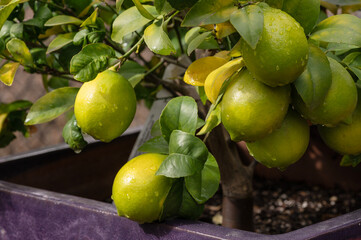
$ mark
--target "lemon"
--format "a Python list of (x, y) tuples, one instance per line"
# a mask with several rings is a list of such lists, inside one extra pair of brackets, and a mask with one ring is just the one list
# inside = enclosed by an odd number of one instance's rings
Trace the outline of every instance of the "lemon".
[(308, 147), (310, 135), (309, 127), (307, 121), (294, 111), (290, 110), (286, 116), (280, 128), (277, 129), (269, 135), (257, 141), (246, 143), (248, 149), (250, 153), (257, 161), (270, 168), (273, 167), (284, 169), (299, 160), (303, 155)]
[(221, 103), (222, 112), (221, 115), (222, 122), (226, 129), (229, 133), (233, 141), (239, 141), (243, 140), (248, 141), (254, 141), (264, 137), (280, 126), (287, 112), (290, 101), (290, 87), (288, 86), (272, 88), (258, 81), (254, 80), (249, 71), (245, 69), (232, 78), (231, 82), (226, 90)]
[(345, 155), (357, 155), (361, 153), (361, 98), (361, 93), (359, 89), (358, 91), (359, 96), (358, 100), (357, 107), (352, 115), (352, 123), (350, 124), (341, 123), (336, 126), (331, 128), (327, 127), (319, 126), (318, 130), (323, 140), (329, 147), (338, 152)]
[(214, 70), (227, 63), (227, 60), (221, 57), (209, 56), (210, 57), (206, 57), (198, 59), (191, 64), (187, 69), (184, 76), (183, 80), (188, 84), (195, 86), (203, 86), (207, 76)]
[(308, 58), (308, 43), (302, 27), (289, 15), (281, 10), (267, 7), (263, 9), (264, 15), (264, 25), (261, 37), (255, 49), (253, 49), (244, 41), (241, 42), (241, 50), (247, 67), (256, 79), (272, 87), (285, 85), (295, 81), (304, 70), (306, 66)]
[(101, 141), (108, 142), (119, 136), (128, 128), (134, 117), (136, 109), (136, 98), (134, 90), (128, 81), (123, 77), (114, 71), (106, 70), (106, 71), (99, 73), (94, 80), (84, 83), (81, 87), (77, 95), (74, 106), (74, 111), (77, 122), (82, 131)]
[(172, 179), (164, 176), (156, 176), (155, 174), (163, 161), (168, 156), (154, 153), (148, 153), (136, 157), (129, 161), (120, 169), (115, 178), (112, 189), (112, 198), (117, 209), (119, 215), (141, 223), (149, 223), (159, 219), (163, 209), (163, 204), (172, 185)]
[(330, 63), (332, 78), (332, 82), (329, 90), (326, 95), (324, 102), (322, 104), (315, 108), (308, 107), (302, 100), (302, 99), (298, 94), (294, 94), (293, 103), (297, 111), (301, 113), (305, 118), (309, 120), (314, 124), (319, 124), (327, 126), (335, 126), (342, 121), (346, 121), (350, 117), (356, 106), (357, 102), (357, 91), (356, 86), (352, 78), (345, 68), (339, 63), (335, 60), (329, 57), (328, 59)]

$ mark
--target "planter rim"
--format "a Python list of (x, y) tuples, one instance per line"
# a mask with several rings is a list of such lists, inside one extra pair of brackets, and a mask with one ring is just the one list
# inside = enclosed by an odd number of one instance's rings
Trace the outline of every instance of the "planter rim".
[[(14, 206), (16, 211), (17, 201), (24, 203), (25, 199), (27, 207), (43, 205), (49, 206), (42, 211), (56, 211), (58, 208), (63, 207), (70, 208), (72, 212), (76, 212), (80, 216), (84, 213), (89, 213), (93, 216), (105, 217), (111, 220), (112, 224), (110, 228), (123, 227), (131, 229), (139, 234), (141, 233), (147, 235), (140, 235), (140, 239), (147, 239), (143, 236), (155, 236), (160, 239), (200, 239), (236, 239), (241, 240), (254, 239), (261, 240), (268, 239), (273, 240), (322, 239), (341, 239), (339, 238), (328, 238), (327, 235), (337, 234), (345, 229), (356, 226), (361, 236), (361, 209), (356, 211), (315, 224), (287, 233), (275, 235), (267, 235), (232, 229), (197, 221), (183, 220), (178, 219), (168, 221), (161, 223), (146, 224), (140, 225), (128, 219), (118, 216), (115, 207), (111, 204), (89, 199), (49, 191), (30, 187), (2, 181), (0, 181), (0, 197), (4, 194), (12, 197), (8, 198), (0, 198), (0, 206), (8, 206), (10, 200), (10, 206)], [(4, 217), (0, 216), (0, 225), (4, 223)], [(46, 213), (52, 216), (52, 212)], [(166, 231), (168, 235), (162, 235)], [(184, 238), (185, 234), (189, 237)]]

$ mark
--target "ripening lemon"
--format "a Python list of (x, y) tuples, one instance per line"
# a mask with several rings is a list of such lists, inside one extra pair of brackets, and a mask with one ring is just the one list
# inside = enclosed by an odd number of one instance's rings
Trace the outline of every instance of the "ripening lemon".
[(187, 69), (184, 76), (183, 80), (188, 84), (195, 86), (203, 86), (208, 75), (214, 70), (227, 63), (227, 60), (224, 58), (213, 56), (208, 56), (210, 57), (206, 57), (198, 59), (191, 64)]
[(74, 111), (78, 126), (82, 129), (82, 131), (101, 141), (108, 142), (121, 135), (130, 125), (134, 117), (136, 109), (136, 98), (134, 90), (126, 78), (111, 70), (106, 70), (106, 71), (99, 73), (94, 80), (84, 83), (80, 89), (77, 95), (74, 106)]
[(352, 78), (346, 69), (342, 65), (332, 58), (328, 58), (330, 64), (332, 77), (332, 81), (331, 86), (329, 90), (326, 95), (324, 102), (319, 106), (315, 108), (310, 108), (303, 102), (301, 97), (296, 93), (293, 97), (293, 103), (297, 111), (305, 118), (309, 120), (314, 124), (318, 124), (328, 126), (335, 126), (342, 121), (346, 121), (351, 115), (356, 107), (357, 101), (357, 89), (355, 84)]
[(303, 155), (308, 147), (310, 135), (309, 127), (307, 121), (302, 118), (299, 114), (291, 110), (290, 110), (286, 116), (280, 128), (277, 129), (269, 135), (261, 139), (254, 142), (250, 142), (246, 143), (248, 149), (250, 153), (257, 161), (270, 168), (275, 167), (282, 169), (282, 170), (299, 160)]
[(336, 126), (331, 128), (327, 127), (319, 126), (318, 130), (323, 140), (329, 147), (338, 152), (345, 155), (357, 155), (361, 153), (361, 97), (361, 93), (358, 89), (359, 97), (357, 107), (352, 115), (352, 123), (350, 124), (341, 123)]
[(247, 69), (245, 69), (233, 77), (223, 97), (221, 104), (222, 113), (221, 114), (222, 122), (226, 129), (229, 133), (233, 141), (254, 141), (264, 137), (280, 126), (287, 112), (290, 101), (290, 87), (288, 86), (272, 88), (260, 82), (255, 80)]
[(163, 161), (168, 156), (154, 153), (148, 153), (135, 157), (127, 163), (120, 169), (115, 178), (112, 189), (112, 198), (117, 209), (119, 215), (141, 223), (149, 223), (157, 220), (160, 218), (163, 208), (163, 204), (172, 185), (172, 179), (164, 176), (156, 176), (155, 174)]
[(308, 44), (307, 39), (303, 30), (299, 23), (286, 13), (280, 10), (269, 7), (263, 8), (264, 18), (264, 25), (261, 37), (255, 49), (250, 46), (244, 41), (242, 41), (241, 46), (242, 55), (249, 70), (256, 79), (272, 87), (285, 85), (295, 81), (304, 70), (306, 66), (308, 58)]

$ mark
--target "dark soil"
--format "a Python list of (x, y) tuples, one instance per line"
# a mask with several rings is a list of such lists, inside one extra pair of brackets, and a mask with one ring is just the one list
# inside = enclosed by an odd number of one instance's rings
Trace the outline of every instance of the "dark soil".
[[(310, 186), (303, 183), (292, 183), (280, 181), (273, 181), (256, 178), (254, 180), (254, 224), (255, 232), (265, 234), (279, 234), (288, 232), (332, 218), (361, 208), (361, 192), (348, 192), (341, 189), (326, 189), (316, 186)], [(221, 190), (213, 198), (209, 200), (205, 207), (205, 211), (199, 220), (216, 224), (221, 224)]]

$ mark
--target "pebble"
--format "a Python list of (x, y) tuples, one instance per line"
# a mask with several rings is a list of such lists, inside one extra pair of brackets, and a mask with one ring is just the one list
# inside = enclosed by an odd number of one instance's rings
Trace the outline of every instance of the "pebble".
[[(254, 178), (254, 224), (255, 232), (265, 234), (280, 234), (285, 233), (335, 217), (361, 208), (361, 201), (356, 200), (361, 198), (361, 192), (344, 191), (338, 188), (331, 189), (327, 189), (317, 186), (311, 186), (301, 183), (290, 183), (283, 181), (274, 181)], [(221, 212), (220, 212), (222, 196), (221, 197), (221, 189), (210, 201), (206, 203), (205, 210), (200, 220), (212, 223), (212, 218), (215, 224), (221, 224)]]

